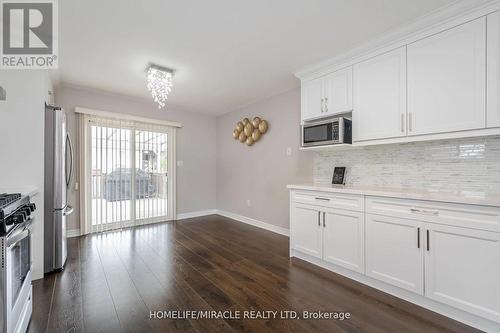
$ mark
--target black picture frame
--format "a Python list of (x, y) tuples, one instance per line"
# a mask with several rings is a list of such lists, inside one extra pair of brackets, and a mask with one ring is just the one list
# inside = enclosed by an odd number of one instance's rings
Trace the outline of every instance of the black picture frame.
[(345, 177), (346, 167), (334, 167), (334, 171), (332, 179), (332, 184), (337, 185), (345, 185)]

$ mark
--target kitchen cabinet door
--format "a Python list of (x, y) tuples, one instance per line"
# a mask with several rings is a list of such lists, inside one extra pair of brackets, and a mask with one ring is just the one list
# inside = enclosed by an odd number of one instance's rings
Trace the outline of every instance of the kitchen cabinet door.
[(425, 240), (425, 296), (435, 300), (495, 321), (500, 323), (500, 233), (441, 225), (428, 224), (426, 227), (429, 233)]
[(487, 85), (488, 89), (487, 98), (487, 127), (500, 127), (500, 10), (487, 16)]
[(301, 122), (321, 117), (323, 114), (323, 78), (319, 78), (314, 80), (306, 81), (301, 83)]
[(349, 112), (352, 110), (352, 66), (344, 69), (334, 72), (325, 76), (323, 81), (324, 87), (324, 116), (331, 116), (342, 113)]
[(364, 273), (364, 214), (360, 212), (354, 212), (345, 210), (331, 209), (325, 209), (323, 212), (323, 260), (360, 273)]
[(323, 229), (321, 225), (321, 213), (319, 209), (311, 206), (300, 204), (292, 204), (291, 213), (291, 248), (314, 257), (322, 258), (322, 237)]
[(485, 128), (486, 122), (486, 21), (483, 17), (418, 41), (407, 46), (408, 122), (408, 135), (419, 135), (450, 132)]
[(391, 138), (406, 136), (406, 47), (402, 47), (354, 65), (354, 86), (353, 135), (354, 141)]
[(423, 228), (421, 223), (417, 221), (398, 218), (381, 216), (370, 214), (366, 214), (366, 275), (390, 284), (423, 295), (424, 285), (424, 270), (422, 240), (422, 232)]

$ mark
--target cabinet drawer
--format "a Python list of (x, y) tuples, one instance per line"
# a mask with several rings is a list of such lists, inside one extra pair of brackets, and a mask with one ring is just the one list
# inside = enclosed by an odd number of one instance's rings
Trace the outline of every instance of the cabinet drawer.
[(448, 203), (429, 201), (400, 199), (394, 198), (376, 197), (366, 196), (366, 213), (412, 219), (434, 223), (499, 232), (500, 232), (500, 208), (495, 207)]
[(360, 195), (347, 194), (337, 193), (319, 192), (307, 191), (291, 191), (291, 198), (292, 202), (307, 204), (323, 207), (340, 209), (344, 209), (353, 211), (364, 212), (364, 197)]

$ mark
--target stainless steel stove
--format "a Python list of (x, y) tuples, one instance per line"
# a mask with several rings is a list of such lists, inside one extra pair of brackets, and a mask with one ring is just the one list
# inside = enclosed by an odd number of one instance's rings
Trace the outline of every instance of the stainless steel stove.
[(30, 250), (31, 244), (29, 227), (32, 222), (32, 214), (36, 209), (35, 204), (31, 203), (29, 196), (25, 196), (18, 193), (12, 194), (0, 194), (0, 316), (0, 331), (6, 333), (25, 332), (31, 319), (32, 307), (31, 262)]

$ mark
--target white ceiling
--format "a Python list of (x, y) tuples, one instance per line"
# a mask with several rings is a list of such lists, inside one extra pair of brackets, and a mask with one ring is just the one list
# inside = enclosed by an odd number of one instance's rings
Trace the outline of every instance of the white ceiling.
[(62, 83), (86, 86), (129, 95), (149, 97), (145, 84), (145, 69), (149, 61), (175, 69), (174, 86), (166, 108), (170, 105), (191, 111), (219, 115), (251, 103), (297, 87), (299, 83), (292, 73), (302, 68), (344, 52), (374, 37), (449, 3), (454, 0), (195, 0), (79, 0), (75, 1), (59, 1), (60, 61), (59, 78)]

